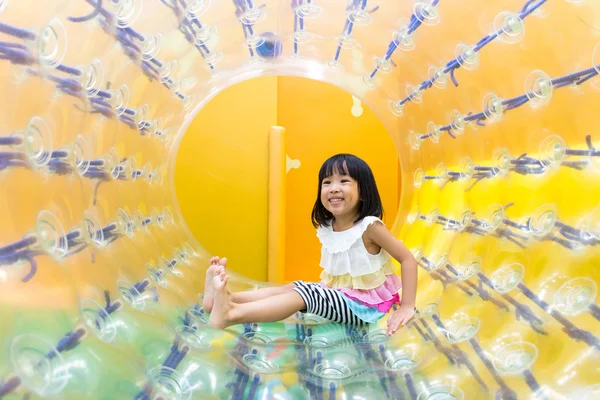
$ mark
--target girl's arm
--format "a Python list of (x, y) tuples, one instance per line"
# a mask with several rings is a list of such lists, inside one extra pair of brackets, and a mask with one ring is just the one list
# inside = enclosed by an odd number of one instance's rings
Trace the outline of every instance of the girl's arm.
[(380, 223), (376, 223), (369, 226), (365, 232), (367, 240), (371, 241), (386, 251), (401, 264), (402, 296), (401, 305), (388, 320), (388, 335), (395, 333), (399, 325), (405, 325), (414, 315), (414, 311), (416, 303), (416, 295), (418, 275), (418, 270), (417, 263), (411, 252), (406, 248), (402, 242), (392, 235), (384, 225)]

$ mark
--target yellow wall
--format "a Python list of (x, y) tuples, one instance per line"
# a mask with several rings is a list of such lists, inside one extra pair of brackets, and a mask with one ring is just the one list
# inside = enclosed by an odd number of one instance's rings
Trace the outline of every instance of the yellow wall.
[(192, 233), (210, 254), (228, 257), (231, 269), (254, 279), (266, 280), (268, 152), (268, 128), (277, 123), (277, 77), (266, 77), (244, 82), (224, 90), (205, 106), (191, 124), (182, 141), (176, 158), (175, 179), (176, 193), (182, 213)]
[(267, 280), (268, 134), (270, 126), (279, 125), (287, 129), (287, 152), (290, 158), (300, 162), (300, 167), (289, 171), (287, 175), (286, 255), (285, 280), (303, 279), (317, 281), (319, 274), (319, 244), (310, 220), (310, 215), (316, 196), (318, 170), (325, 159), (338, 152), (351, 152), (365, 159), (374, 171), (384, 204), (386, 223), (390, 226), (395, 219), (398, 202), (399, 173), (396, 151), (389, 133), (375, 115), (350, 94), (332, 85), (303, 78), (285, 77), (262, 77), (232, 86), (218, 95), (200, 111), (184, 136), (176, 159), (175, 182), (177, 196), (184, 217), (195, 237), (211, 254), (228, 257), (230, 269), (254, 279)]

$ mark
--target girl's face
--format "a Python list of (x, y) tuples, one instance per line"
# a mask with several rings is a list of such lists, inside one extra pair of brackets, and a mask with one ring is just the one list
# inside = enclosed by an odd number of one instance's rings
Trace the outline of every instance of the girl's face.
[(324, 207), (337, 218), (344, 217), (353, 218), (358, 214), (359, 208), (359, 197), (357, 181), (348, 175), (341, 174), (335, 171), (332, 175), (324, 178), (321, 184), (321, 201)]

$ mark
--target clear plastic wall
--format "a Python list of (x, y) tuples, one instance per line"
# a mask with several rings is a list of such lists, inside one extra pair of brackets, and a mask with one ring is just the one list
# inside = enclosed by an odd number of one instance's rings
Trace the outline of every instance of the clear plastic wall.
[[(597, 298), (600, 227), (597, 114), (600, 103), (600, 5), (597, 1), (529, 0), (468, 1), (268, 0), (0, 0), (0, 399), (62, 398), (135, 399), (500, 399), (595, 399), (600, 397), (600, 313)], [(365, 329), (330, 324), (310, 315), (296, 315), (280, 323), (239, 325), (225, 331), (209, 329), (201, 300), (208, 254), (187, 230), (174, 197), (172, 176), (178, 143), (196, 112), (220, 90), (237, 82), (266, 74), (295, 75), (326, 81), (346, 89), (374, 110), (387, 126), (397, 146), (403, 174), (402, 197), (394, 232), (413, 252), (420, 266), (417, 318), (391, 339), (384, 335), (385, 322)], [(263, 284), (234, 275), (231, 290), (253, 289)]]

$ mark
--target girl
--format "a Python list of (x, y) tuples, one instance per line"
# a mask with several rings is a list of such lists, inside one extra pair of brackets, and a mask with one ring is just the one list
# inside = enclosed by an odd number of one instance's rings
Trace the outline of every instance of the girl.
[[(317, 230), (317, 236), (322, 244), (321, 263), (323, 270), (320, 283), (308, 283), (297, 281), (287, 285), (229, 294), (226, 287), (228, 278), (224, 270), (226, 259), (213, 258), (206, 276), (207, 280), (203, 306), (210, 313), (209, 325), (221, 329), (238, 323), (280, 321), (299, 311), (313, 313), (334, 322), (358, 325), (375, 322), (387, 314), (395, 303), (401, 303), (388, 320), (388, 336), (396, 332), (400, 325), (405, 325), (414, 316), (417, 281), (417, 264), (409, 250), (389, 232), (381, 220), (383, 209), (373, 174), (369, 166), (358, 157), (348, 154), (338, 154), (328, 159), (322, 166), (319, 173), (318, 195), (312, 213), (312, 221)], [(391, 257), (401, 263), (402, 281), (394, 274)], [(397, 294), (402, 287), (402, 302)]]

